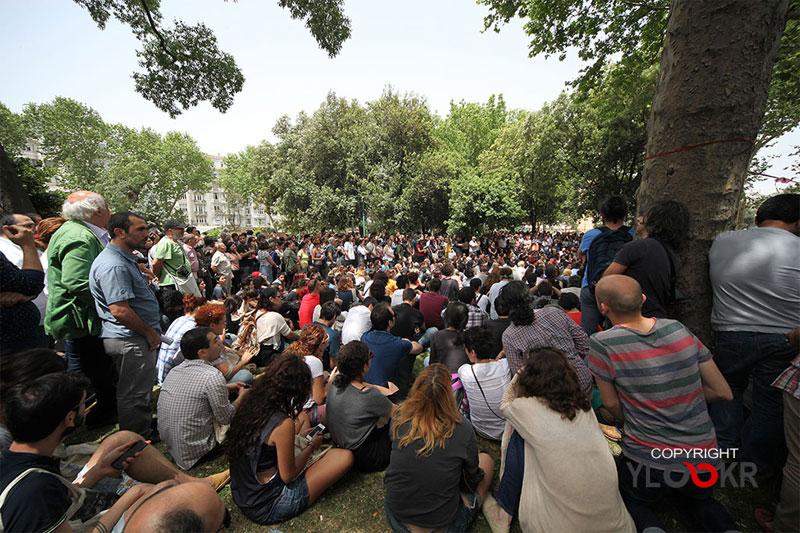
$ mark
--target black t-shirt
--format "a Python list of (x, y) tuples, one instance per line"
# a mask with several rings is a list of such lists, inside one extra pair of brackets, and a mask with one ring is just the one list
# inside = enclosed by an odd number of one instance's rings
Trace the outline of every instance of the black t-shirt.
[(397, 438), (393, 439), (390, 460), (384, 479), (385, 489), (385, 501), (394, 516), (404, 522), (426, 528), (437, 528), (449, 525), (455, 520), (461, 501), (459, 487), (462, 469), (472, 470), (478, 466), (478, 443), (472, 425), (465, 419), (455, 427), (453, 435), (445, 441), (445, 447), (435, 446), (430, 456), (420, 457), (415, 453), (424, 445), (421, 438), (402, 448), (398, 448), (398, 442), (408, 431), (408, 424), (401, 426)]
[(245, 254), (239, 261), (240, 267), (245, 266), (250, 266), (254, 263), (253, 256), (252, 248), (244, 244), (237, 244), (236, 249), (239, 254)]
[(630, 241), (618, 250), (613, 261), (627, 267), (624, 274), (637, 280), (647, 298), (642, 308), (642, 315), (646, 317), (667, 318), (666, 309), (670, 299), (670, 263), (667, 250), (668, 250), (674, 264), (676, 275), (680, 270), (680, 259), (677, 254), (668, 247), (653, 238)]
[(390, 333), (395, 336), (402, 338), (410, 339), (414, 340), (416, 336), (415, 332), (415, 328), (419, 328), (421, 333), (424, 328), (424, 317), (420, 311), (407, 303), (403, 303), (393, 307), (395, 314), (395, 324)]
[(502, 341), (502, 335), (511, 322), (509, 318), (505, 317), (506, 318), (490, 319), (485, 322), (485, 326), (492, 331), (493, 345), (494, 345), (493, 352), (495, 357), (503, 350)]
[(445, 365), (451, 374), (455, 374), (462, 365), (470, 362), (467, 356), (464, 344), (456, 344), (458, 336), (458, 332), (448, 329), (437, 331), (431, 338), (430, 347), (430, 363), (440, 363)]
[[(36, 472), (29, 474), (19, 482), (10, 491), (1, 510), (4, 529), (8, 532), (36, 532), (57, 528), (66, 518), (66, 512), (71, 503), (68, 489), (52, 474)], [(28, 468), (40, 468), (61, 476), (57, 459), (29, 453), (20, 453), (4, 450), (0, 455), (0, 493), (16, 478)]]

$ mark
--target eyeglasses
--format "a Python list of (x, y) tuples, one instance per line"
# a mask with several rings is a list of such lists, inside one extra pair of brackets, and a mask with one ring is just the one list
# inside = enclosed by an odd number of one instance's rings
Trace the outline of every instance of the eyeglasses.
[(86, 398), (81, 400), (77, 405), (70, 409), (70, 411), (79, 409), (81, 405), (86, 405), (90, 404), (90, 402), (96, 398), (96, 393), (92, 393), (86, 396)]

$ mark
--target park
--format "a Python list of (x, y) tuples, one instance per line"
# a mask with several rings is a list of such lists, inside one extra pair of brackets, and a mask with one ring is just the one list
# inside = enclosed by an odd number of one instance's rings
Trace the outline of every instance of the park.
[[(461, 366), (447, 361), (453, 349), (472, 367), (505, 361), (508, 377), (495, 401), (505, 414), (534, 367), (531, 348), (562, 352), (578, 389), (574, 407), (548, 403), (576, 428), (584, 410), (603, 426), (602, 455), (620, 476), (620, 501), (591, 500), (600, 523), (619, 531), (660, 523), (665, 531), (691, 531), (733, 522), (741, 532), (800, 529), (797, 506), (785, 503), (798, 495), (798, 332), (800, 313), (797, 203), (800, 186), (800, 3), (796, 0), (486, 0), (393, 6), (347, 0), (280, 0), (269, 5), (217, 1), (161, 3), (157, 0), (39, 0), (4, 4), (0, 40), (12, 53), (0, 99), (0, 207), (3, 218), (2, 261), (14, 275), (35, 269), (45, 291), (4, 279), (2, 355), (42, 348), (64, 360), (68, 371), (88, 377), (76, 410), (98, 391), (102, 423), (70, 426), (66, 444), (112, 442), (118, 430), (153, 436), (146, 461), (175, 461), (174, 480), (201, 479), (232, 469), (235, 489), (216, 485), (234, 531), (446, 530), (448, 526), (397, 508), (401, 440), (390, 423), (395, 464), (387, 470), (332, 473), (346, 454), (334, 431), (325, 434), (325, 446), (335, 446), (306, 470), (306, 511), (272, 522), (246, 506), (232, 453), (259, 436), (243, 430), (238, 405), (262, 426), (255, 400), (290, 352), (305, 357), (314, 383), (306, 425), (291, 411), (298, 433), (315, 426), (339, 371), (332, 346), (364, 307), (364, 328), (351, 342), (366, 344), (375, 368), (386, 364), (370, 335), (385, 330), (413, 347), (395, 373), (352, 375), (352, 386), (377, 387), (393, 404), (391, 417), (407, 416), (421, 382), (446, 365), (455, 391)], [(197, 463), (180, 458), (172, 433), (153, 417), (174, 394), (163, 377), (192, 361), (172, 362), (190, 325), (215, 331), (193, 358), (225, 340), (225, 380), (243, 370), (251, 382), (228, 381), (225, 421), (213, 405), (216, 442), (229, 442)], [(706, 467), (716, 481), (706, 494), (717, 506), (698, 513), (719, 520), (706, 522), (686, 511), (680, 499), (665, 499), (646, 512), (633, 505), (622, 484), (638, 485), (636, 464), (663, 476), (661, 458), (642, 459), (642, 446), (718, 449), (735, 455), (689, 465), (692, 479)], [(487, 495), (510, 516), (511, 530), (582, 530), (554, 507), (534, 509), (524, 495), (548, 491), (525, 477), (517, 513), (507, 511), (500, 496), (509, 443), (527, 432), (508, 421), (503, 439), (471, 434), (489, 464), (471, 531), (502, 531), (487, 510)], [(626, 331), (656, 331), (664, 326), (680, 345), (695, 343), (694, 374), (676, 374), (677, 362), (631, 371), (625, 365), (649, 352), (642, 347), (615, 353)], [(132, 320), (108, 298), (109, 248), (128, 252), (156, 311), (150, 323)], [(499, 318), (496, 300), (512, 306), (511, 329), (558, 322), (574, 339), (503, 334), (492, 357), (472, 359), (467, 332)], [(113, 356), (114, 326), (126, 331), (161, 361), (136, 379), (148, 424), (123, 420), (134, 394), (121, 373), (131, 356)], [(383, 322), (413, 289), (409, 305), (425, 314), (424, 324), (402, 336)], [(226, 317), (219, 333), (192, 314), (213, 304)], [(304, 353), (308, 326), (323, 322), (328, 340)], [(4, 410), (13, 385), (26, 385), (18, 376), (0, 386)], [(70, 264), (67, 228), (84, 257)], [(32, 450), (10, 428), (13, 453)], [(693, 412), (691, 429), (668, 424)], [(270, 484), (286, 467), (278, 451)], [(432, 318), (428, 313), (432, 294), (443, 298)], [(281, 322), (264, 329), (262, 312)], [(746, 416), (733, 431), (732, 409)], [(759, 277), (736, 283), (746, 270)], [(444, 332), (456, 330), (443, 352)], [(761, 439), (744, 435), (758, 425)], [(331, 478), (318, 488), (319, 471)]]

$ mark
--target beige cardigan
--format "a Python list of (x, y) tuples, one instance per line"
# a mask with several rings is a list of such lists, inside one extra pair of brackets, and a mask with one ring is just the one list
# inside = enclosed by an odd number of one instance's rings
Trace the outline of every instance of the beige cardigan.
[(635, 526), (625, 507), (619, 492), (616, 466), (593, 411), (579, 411), (572, 421), (566, 419), (535, 397), (517, 398), (515, 391), (517, 380), (515, 375), (501, 402), (501, 410), (508, 422), (525, 440), (525, 469), (518, 515), (523, 531), (560, 532), (612, 532), (635, 531)]

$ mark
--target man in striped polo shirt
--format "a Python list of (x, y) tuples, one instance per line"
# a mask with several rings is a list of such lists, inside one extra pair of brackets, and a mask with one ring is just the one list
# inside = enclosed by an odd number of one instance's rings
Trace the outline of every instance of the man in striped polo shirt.
[[(637, 280), (626, 276), (612, 275), (602, 279), (596, 286), (596, 295), (600, 312), (611, 320), (615, 327), (590, 336), (589, 367), (595, 378), (604, 405), (625, 428), (622, 444), (623, 457), (618, 466), (620, 491), (639, 532), (649, 527), (664, 528), (651, 509), (669, 488), (677, 489), (693, 517), (705, 531), (737, 530), (737, 526), (723, 506), (713, 499), (712, 487), (700, 488), (691, 483), (685, 463), (717, 465), (719, 458), (715, 431), (707, 411), (706, 402), (732, 399), (731, 390), (714, 363), (708, 349), (682, 324), (674, 320), (642, 317), (641, 310), (645, 297)], [(699, 470), (703, 481), (710, 479), (710, 472)]]

